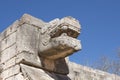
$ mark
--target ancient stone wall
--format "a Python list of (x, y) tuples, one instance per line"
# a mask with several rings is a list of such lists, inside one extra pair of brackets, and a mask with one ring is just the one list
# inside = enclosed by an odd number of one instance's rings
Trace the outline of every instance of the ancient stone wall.
[(15, 57), (17, 54), (16, 50), (17, 52), (16, 45), (16, 32), (18, 24), (18, 22), (17, 20), (14, 24), (9, 27), (3, 32), (0, 34), (0, 53), (1, 57), (0, 55), (1, 59), (0, 57), (0, 62), (2, 70), (1, 72), (1, 76), (3, 79), (4, 80), (5, 80), (5, 78), (11, 77), (18, 74), (19, 72), (19, 68), (21, 68), (17, 65), (14, 64), (16, 64)]
[(102, 71), (90, 68), (90, 67), (80, 65), (73, 62), (68, 61), (70, 62), (68, 62), (70, 73), (68, 75), (71, 79), (72, 80), (120, 80), (120, 76), (118, 76), (114, 74), (112, 74)]
[(1, 72), (0, 77), (1, 75), (2, 80), (70, 80), (70, 79), (67, 75), (69, 72), (67, 64), (65, 60), (65, 57), (71, 54), (74, 54), (72, 53), (81, 49), (80, 41), (76, 39), (75, 39), (78, 35), (80, 31), (80, 26), (78, 22), (78, 21), (71, 17), (66, 17), (62, 19), (56, 19), (47, 23), (34, 17), (27, 14), (24, 14), (21, 19), (16, 21), (4, 31), (0, 34), (0, 68), (2, 69)]
[(81, 45), (80, 41), (76, 39), (80, 32), (81, 27), (78, 21), (71, 17), (67, 17), (60, 19), (56, 19), (49, 22), (45, 22), (41, 20), (31, 16), (27, 14), (24, 14), (21, 19), (16, 21), (0, 34), (0, 78), (2, 78), (2, 80), (120, 80), (120, 77), (119, 77), (115, 75), (103, 72), (98, 70), (94, 70), (90, 68), (84, 67), (80, 65), (73, 63), (68, 60), (66, 61), (65, 57), (66, 57), (72, 54), (76, 51), (81, 50)]

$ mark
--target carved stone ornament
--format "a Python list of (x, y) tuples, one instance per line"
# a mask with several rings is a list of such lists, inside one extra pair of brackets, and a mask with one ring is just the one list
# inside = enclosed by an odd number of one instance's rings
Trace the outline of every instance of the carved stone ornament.
[(0, 38), (0, 45), (1, 43), (0, 50), (1, 58), (0, 63), (2, 67), (1, 76), (2, 79), (5, 80), (70, 80), (70, 79), (67, 75), (69, 72), (68, 66), (66, 62), (65, 57), (66, 57), (81, 49), (81, 44), (79, 40), (77, 39), (76, 39), (80, 33), (81, 28), (79, 22), (75, 19), (71, 17), (65, 17), (61, 19), (55, 19), (49, 22), (45, 22), (30, 15), (26, 14), (24, 14), (21, 18), (21, 19), (16, 21), (11, 25), (4, 31), (1, 33)]
[(98, 70), (94, 70), (94, 69), (77, 64), (69, 61), (69, 60), (68, 56), (79, 50), (81, 50), (81, 45), (80, 40), (76, 39), (80, 33), (81, 27), (78, 21), (75, 19), (71, 17), (65, 17), (61, 19), (55, 19), (49, 22), (45, 22), (30, 15), (26, 14), (25, 14), (19, 19), (21, 20), (17, 20), (5, 30), (0, 34), (0, 80), (120, 80), (120, 77), (114, 74), (112, 74)]

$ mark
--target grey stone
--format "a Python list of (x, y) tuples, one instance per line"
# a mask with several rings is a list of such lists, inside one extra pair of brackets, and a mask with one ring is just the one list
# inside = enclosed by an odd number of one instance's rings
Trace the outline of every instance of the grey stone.
[(3, 63), (15, 56), (17, 54), (16, 49), (16, 44), (13, 45), (0, 53), (1, 55), (1, 63)]
[(0, 34), (0, 41), (1, 41), (5, 38), (9, 36), (11, 34), (15, 32), (16, 32), (17, 28), (19, 25), (19, 21), (17, 20), (5, 30)]
[(28, 14), (24, 14), (21, 18), (19, 24), (20, 25), (22, 25), (26, 23), (34, 26), (35, 27), (41, 28), (42, 27), (46, 24), (45, 22), (39, 19), (32, 16)]
[(3, 71), (1, 74), (1, 76), (3, 79), (4, 80), (9, 77), (19, 73), (20, 71), (20, 66), (18, 65), (16, 65), (8, 69)]
[(0, 52), (1, 52), (8, 48), (14, 44), (16, 43), (16, 32), (13, 33), (8, 36), (10, 37), (3, 38), (5, 39), (1, 41), (1, 51)]
[(37, 57), (31, 53), (27, 52), (22, 52), (18, 54), (15, 58), (15, 60), (16, 64), (21, 63), (27, 64), (28, 65), (35, 66), (40, 68), (41, 67), (41, 63), (39, 59), (39, 57)]
[(39, 19), (25, 13), (22, 17), (11, 25), (4, 31), (0, 34), (0, 70), (1, 68), (0, 74), (0, 78), (2, 78), (2, 80), (120, 80), (120, 77), (116, 75), (104, 72), (99, 70), (95, 70), (91, 68), (76, 64), (77, 63), (70, 62), (68, 56), (79, 50), (81, 50), (81, 42), (77, 38), (81, 31), (81, 26), (79, 22), (79, 21), (74, 18), (70, 17), (65, 17), (61, 19), (57, 18), (49, 22), (45, 22)]
[(24, 76), (27, 78), (29, 79), (27, 80), (55, 80), (47, 74), (46, 73), (44, 70), (37, 68), (32, 67), (22, 64), (20, 64), (21, 66), (22, 71)]
[(22, 64), (20, 64), (22, 69), (23, 75), (29, 79), (30, 80), (70, 80), (67, 76), (53, 73), (48, 72), (41, 69), (32, 67)]
[(120, 77), (114, 74), (112, 74), (102, 71), (90, 68), (90, 67), (83, 66), (72, 62), (68, 62), (68, 64), (70, 72), (68, 75), (71, 79), (72, 80), (119, 80), (120, 78)]
[(4, 70), (9, 68), (15, 65), (16, 63), (15, 59), (16, 61), (16, 57), (14, 57), (9, 60), (5, 62), (4, 62), (2, 66)]
[(38, 44), (39, 32), (38, 28), (31, 26), (33, 25), (26, 24), (24, 24), (20, 26), (17, 30), (17, 43), (16, 41), (17, 45), (17, 49), (18, 53), (22, 52), (23, 51), (27, 51), (31, 53), (34, 53), (34, 55), (37, 51)]

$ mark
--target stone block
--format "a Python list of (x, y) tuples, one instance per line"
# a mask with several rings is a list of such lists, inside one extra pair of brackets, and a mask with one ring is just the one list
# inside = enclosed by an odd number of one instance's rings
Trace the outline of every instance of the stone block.
[[(20, 64), (21, 68), (22, 71), (24, 76), (29, 78), (27, 79), (30, 80), (28, 79), (32, 80), (55, 80), (55, 79), (49, 76), (44, 70), (37, 68), (29, 66), (22, 64)], [(27, 74), (27, 75), (26, 76), (26, 74)]]
[(68, 75), (71, 79), (72, 80), (94, 80), (92, 79), (97, 80), (119, 80), (120, 78), (119, 76), (115, 75), (102, 71), (93, 69), (89, 67), (83, 66), (72, 62), (68, 62), (70, 63), (68, 64), (70, 73)]
[(20, 71), (20, 66), (18, 65), (16, 65), (8, 69), (3, 71), (1, 74), (1, 76), (3, 79), (4, 80), (9, 77), (19, 73)]
[(0, 41), (1, 41), (5, 38), (9, 36), (11, 34), (16, 31), (18, 26), (19, 26), (19, 21), (17, 20), (4, 31), (0, 34)]
[(6, 31), (6, 36), (10, 35), (11, 34), (16, 31), (18, 26), (19, 26), (19, 21), (17, 19), (13, 24), (8, 27), (8, 29), (6, 29), (7, 33)]
[[(28, 65), (20, 64), (21, 68), (22, 71), (24, 76), (27, 77), (29, 78), (27, 79), (36, 80), (70, 80), (70, 78), (68, 78), (68, 76), (60, 74), (57, 74), (53, 72), (48, 72), (41, 69), (29, 66)], [(36, 73), (36, 74), (35, 75), (35, 73)], [(26, 74), (27, 74), (27, 75), (26, 76)], [(28, 77), (28, 75), (29, 75), (29, 76)]]
[(46, 23), (43, 21), (28, 14), (24, 14), (20, 20), (20, 23), (19, 24), (21, 25), (25, 23), (33, 25), (36, 27), (40, 28), (44, 26)]
[(28, 52), (21, 52), (21, 53), (17, 55), (15, 60), (16, 64), (18, 63), (22, 63), (33, 66), (40, 67), (41, 67), (41, 63), (39, 58), (33, 54), (32, 54)]
[(41, 63), (39, 58), (33, 54), (28, 52), (22, 52), (20, 53), (14, 57), (9, 60), (5, 62), (4, 62), (2, 66), (3, 66), (3, 69), (6, 69), (16, 64), (23, 63), (35, 66), (40, 67), (41, 67)]
[(19, 73), (16, 75), (14, 75), (4, 80), (28, 80), (24, 78), (22, 74), (23, 73)]
[(3, 40), (1, 42), (1, 51), (0, 52), (1, 52), (5, 49), (9, 47), (14, 44), (15, 44), (16, 40), (16, 32), (15, 32), (11, 34)]
[(3, 70), (7, 69), (12, 66), (16, 64), (16, 57), (14, 57), (4, 63), (2, 67), (3, 67)]
[(15, 76), (12, 76), (6, 79), (4, 80), (15, 80)]
[(15, 56), (17, 54), (16, 49), (16, 44), (13, 45), (5, 50), (1, 52), (1, 63), (3, 63)]
[(17, 50), (19, 53), (23, 51), (27, 51), (31, 53), (37, 53), (38, 45), (39, 31), (39, 29), (35, 27), (31, 26), (33, 25), (26, 24), (24, 24), (20, 26), (17, 31)]
[(24, 78), (22, 73), (18, 73), (20, 74), (15, 75), (15, 80), (26, 80), (28, 79)]

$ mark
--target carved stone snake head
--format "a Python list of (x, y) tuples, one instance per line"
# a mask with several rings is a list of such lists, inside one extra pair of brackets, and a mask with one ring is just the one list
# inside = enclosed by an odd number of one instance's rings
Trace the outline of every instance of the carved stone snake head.
[(46, 26), (41, 29), (40, 41), (39, 48), (39, 55), (46, 58), (51, 59), (55, 59), (64, 58), (69, 55), (73, 54), (73, 52), (75, 52), (81, 49), (81, 44), (79, 40), (77, 39), (76, 39), (80, 33), (81, 27), (78, 21), (71, 17), (67, 17), (60, 19), (56, 19), (52, 21), (47, 24), (46, 25)]

